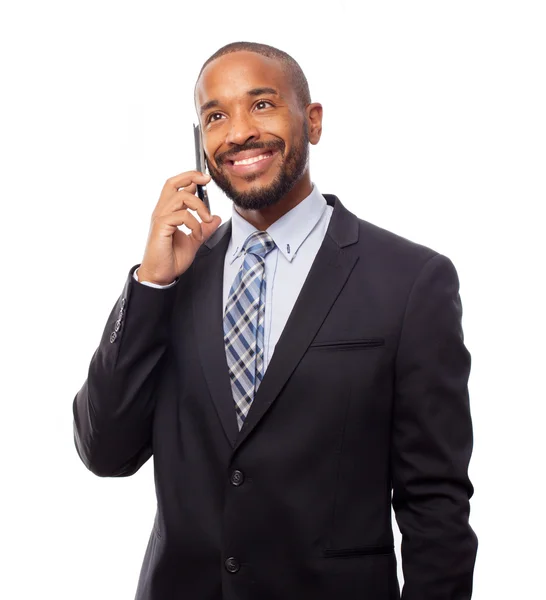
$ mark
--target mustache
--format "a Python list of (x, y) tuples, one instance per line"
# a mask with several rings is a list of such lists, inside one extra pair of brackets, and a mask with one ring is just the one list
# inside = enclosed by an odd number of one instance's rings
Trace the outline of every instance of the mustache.
[(240, 152), (250, 150), (262, 149), (266, 151), (272, 151), (279, 150), (283, 156), (284, 155), (285, 143), (281, 140), (276, 141), (264, 142), (250, 142), (217, 155), (215, 158), (218, 166), (222, 166), (227, 160), (230, 160)]

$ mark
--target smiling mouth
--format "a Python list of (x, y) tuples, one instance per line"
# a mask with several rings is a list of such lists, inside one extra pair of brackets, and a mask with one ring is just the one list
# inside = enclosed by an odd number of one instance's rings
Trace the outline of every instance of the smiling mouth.
[(269, 150), (263, 149), (260, 154), (244, 158), (236, 159), (225, 159), (225, 165), (228, 171), (234, 176), (246, 179), (251, 176), (253, 180), (267, 172), (275, 161), (280, 152), (275, 149)]
[(230, 160), (231, 164), (235, 166), (242, 165), (250, 165), (266, 159), (272, 156), (273, 152), (271, 150), (257, 156), (245, 159), (239, 160)]

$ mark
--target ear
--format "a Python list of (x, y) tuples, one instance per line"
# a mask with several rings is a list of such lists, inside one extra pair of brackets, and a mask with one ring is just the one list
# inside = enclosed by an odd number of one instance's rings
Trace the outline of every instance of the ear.
[(306, 106), (306, 115), (309, 132), (309, 140), (311, 144), (316, 145), (320, 139), (322, 131), (322, 123), (323, 109), (321, 103), (312, 103)]

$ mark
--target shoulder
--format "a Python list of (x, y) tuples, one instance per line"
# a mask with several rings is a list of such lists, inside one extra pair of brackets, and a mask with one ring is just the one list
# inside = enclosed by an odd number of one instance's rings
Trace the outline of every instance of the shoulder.
[[(352, 241), (352, 251), (357, 253), (360, 264), (385, 279), (396, 278), (400, 283), (404, 280), (409, 284), (416, 279), (421, 272), (433, 266), (455, 271), (453, 265), (449, 259), (434, 249), (381, 227), (359, 217), (347, 209), (336, 196), (326, 195), (327, 203), (333, 206), (334, 211), (329, 232), (331, 236)], [(348, 229), (351, 233), (347, 234)]]
[(431, 248), (413, 241), (361, 219), (358, 219), (359, 223), (360, 256), (372, 261), (379, 270), (407, 280), (409, 285), (418, 280), (431, 280), (447, 278), (458, 287), (459, 280), (456, 268), (448, 257)]
[(359, 243), (360, 252), (371, 256), (397, 262), (404, 264), (421, 264), (429, 260), (439, 254), (436, 250), (414, 241), (355, 216), (358, 223), (359, 233)]

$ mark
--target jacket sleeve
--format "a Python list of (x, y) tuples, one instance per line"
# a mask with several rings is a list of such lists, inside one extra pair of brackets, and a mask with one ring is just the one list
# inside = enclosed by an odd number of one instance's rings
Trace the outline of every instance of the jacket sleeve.
[(151, 436), (154, 407), (154, 391), (161, 364), (168, 347), (171, 316), (177, 285), (163, 289), (155, 289), (135, 281), (133, 274), (138, 265), (131, 269), (122, 293), (110, 314), (99, 345), (91, 360), (87, 379), (73, 401), (75, 446), (81, 459), (88, 469), (100, 476), (127, 476), (136, 472), (152, 455)]
[(457, 273), (451, 261), (438, 253), (428, 260), (417, 277), (408, 298), (396, 360), (392, 461), (393, 508), (402, 534), (402, 564), (404, 576), (403, 600), (469, 600), (472, 594), (472, 579), (478, 540), (469, 524), (469, 501), (474, 491), (468, 476), (468, 466), (472, 450), (472, 429), (468, 393), (468, 379), (470, 371), (470, 355), (464, 344), (461, 323), (462, 314)]

